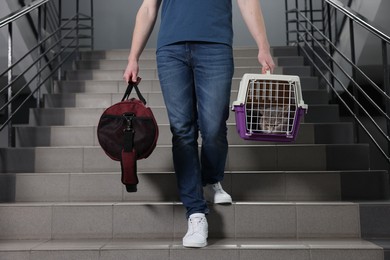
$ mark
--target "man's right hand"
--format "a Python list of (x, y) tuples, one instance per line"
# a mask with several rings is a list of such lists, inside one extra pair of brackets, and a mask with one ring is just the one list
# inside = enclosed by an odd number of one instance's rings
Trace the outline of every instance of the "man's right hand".
[(130, 81), (135, 82), (137, 81), (139, 71), (139, 67), (138, 62), (134, 61), (129, 61), (124, 73), (123, 78), (127, 85)]

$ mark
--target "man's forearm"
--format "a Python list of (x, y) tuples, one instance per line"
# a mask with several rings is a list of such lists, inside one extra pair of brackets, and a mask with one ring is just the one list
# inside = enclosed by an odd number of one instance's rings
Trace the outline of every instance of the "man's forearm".
[(140, 8), (137, 14), (136, 19), (135, 27), (134, 28), (131, 49), (129, 56), (129, 60), (138, 61), (139, 58), (147, 42), (154, 27), (155, 22), (157, 17), (158, 8), (159, 4), (156, 6), (151, 8), (150, 6), (143, 4)]
[(237, 0), (237, 2), (244, 20), (259, 49), (268, 49), (269, 45), (266, 32), (262, 11), (258, 0)]

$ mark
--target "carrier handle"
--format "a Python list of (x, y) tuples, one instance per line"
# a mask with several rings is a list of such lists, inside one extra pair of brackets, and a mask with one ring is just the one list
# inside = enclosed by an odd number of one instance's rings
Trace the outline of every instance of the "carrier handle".
[(138, 87), (139, 82), (140, 84), (141, 78), (139, 77), (137, 77), (137, 81), (136, 82), (130, 81), (128, 82), (128, 86), (123, 97), (121, 101), (128, 99), (133, 89), (133, 87), (136, 91), (138, 97), (144, 105), (146, 105), (146, 101), (142, 94), (141, 93)]

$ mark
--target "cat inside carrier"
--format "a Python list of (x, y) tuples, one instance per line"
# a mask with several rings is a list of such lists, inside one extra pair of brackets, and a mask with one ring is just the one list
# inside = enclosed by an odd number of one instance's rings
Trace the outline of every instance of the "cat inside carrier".
[(307, 110), (307, 105), (303, 102), (300, 84), (300, 80), (298, 76), (267, 74), (245, 74), (240, 83), (240, 87), (237, 101), (233, 102), (232, 108), (235, 112), (236, 118), (236, 124), (239, 135), (244, 139), (249, 140), (290, 142), (295, 140), (299, 126), (300, 119)]

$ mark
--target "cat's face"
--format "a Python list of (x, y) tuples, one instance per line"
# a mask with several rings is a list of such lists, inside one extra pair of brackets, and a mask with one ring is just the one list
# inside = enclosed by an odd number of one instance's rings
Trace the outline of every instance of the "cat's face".
[(294, 114), (294, 110), (289, 111), (295, 107), (295, 99), (291, 84), (285, 81), (259, 80), (254, 80), (249, 83), (246, 98), (246, 105), (247, 127), (250, 132), (257, 131), (267, 133), (277, 133), (284, 134), (291, 130), (291, 123), (293, 123)]
[(286, 132), (288, 129), (288, 107), (284, 106), (273, 106), (275, 107), (263, 108), (265, 109), (260, 109), (261, 116), (260, 117), (260, 122), (261, 129), (263, 132), (270, 133), (279, 133)]

